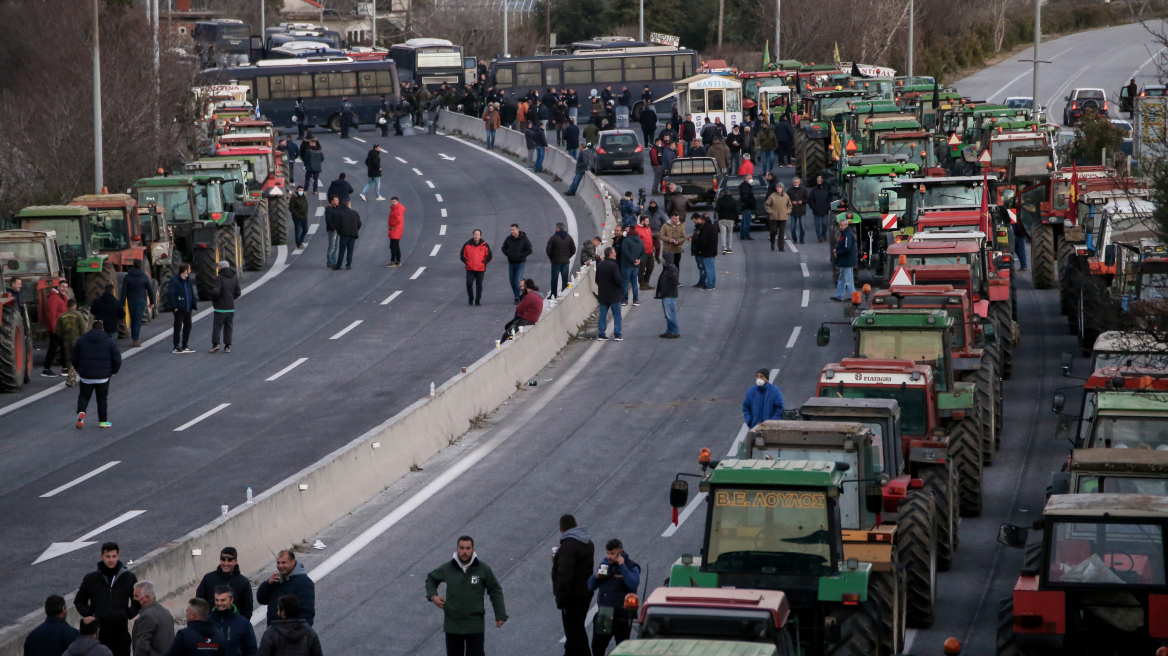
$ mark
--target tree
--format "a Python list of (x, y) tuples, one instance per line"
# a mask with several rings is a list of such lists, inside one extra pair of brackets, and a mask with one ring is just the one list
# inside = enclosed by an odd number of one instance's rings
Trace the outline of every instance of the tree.
[(1101, 116), (1093, 110), (1085, 110), (1075, 127), (1074, 138), (1063, 151), (1061, 159), (1065, 161), (1073, 160), (1082, 164), (1098, 165), (1103, 163), (1103, 152), (1114, 154), (1120, 151), (1125, 131), (1114, 124), (1105, 116)]

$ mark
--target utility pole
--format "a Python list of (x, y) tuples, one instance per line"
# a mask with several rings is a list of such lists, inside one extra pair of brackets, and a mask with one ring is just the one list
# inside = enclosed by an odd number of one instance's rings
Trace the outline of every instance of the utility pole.
[(644, 42), (644, 0), (639, 0), (639, 32), (638, 41)]
[(720, 48), (723, 42), (723, 30), (724, 8), (724, 4), (725, 0), (719, 0), (718, 23), (718, 30), (717, 43)]
[(772, 61), (777, 61), (781, 58), (779, 57), (780, 47), (780, 27), (781, 5), (781, 0), (776, 0), (776, 10), (775, 33), (775, 44), (774, 53)]
[(159, 72), (159, 4), (158, 0), (147, 0), (148, 3), (152, 5), (152, 18), (154, 58), (153, 57), (155, 79), (157, 87)]
[(372, 29), (371, 27), (372, 34), (371, 45), (376, 49), (377, 21), (377, 17), (376, 0), (371, 0)]
[(261, 10), (260, 33), (265, 35), (265, 39), (266, 41), (265, 26), (265, 10), (266, 0), (261, 0)]
[(1032, 94), (1032, 109), (1031, 118), (1037, 121), (1039, 110), (1039, 51), (1041, 39), (1041, 0), (1035, 0), (1034, 39)]
[(509, 56), (508, 25), (509, 22), (508, 17), (509, 0), (502, 0), (503, 4), (503, 50), (504, 56)]
[(551, 0), (547, 0), (546, 25), (546, 29), (549, 49), (547, 54), (550, 54), (552, 46), (551, 41), (550, 17), (551, 7)]
[(99, 6), (100, 0), (93, 0), (93, 70), (94, 142), (95, 184), (95, 194), (100, 194), (102, 189), (104, 176), (103, 165), (102, 145), (103, 141), (102, 134), (101, 74), (100, 69), (99, 30)]
[(913, 53), (914, 47), (914, 0), (909, 0), (909, 17), (908, 40), (908, 69), (907, 73), (910, 78), (913, 76), (913, 63), (914, 57)]

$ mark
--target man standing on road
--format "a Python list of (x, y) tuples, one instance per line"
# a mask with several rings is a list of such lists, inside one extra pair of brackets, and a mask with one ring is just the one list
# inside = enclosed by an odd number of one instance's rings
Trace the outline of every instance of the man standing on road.
[(345, 260), (345, 266), (347, 270), (351, 269), (354, 250), (362, 224), (359, 214), (351, 208), (351, 204), (346, 200), (341, 208), (334, 212), (338, 242), (338, 250), (334, 270), (340, 270), (342, 261)]
[[(122, 359), (116, 341), (108, 336), (101, 321), (96, 319), (91, 330), (76, 341), (71, 356), (72, 365), (77, 371), (81, 385), (78, 399), (76, 428), (83, 429), (88, 403), (96, 390), (99, 418), (99, 428), (111, 428), (112, 424), (108, 421), (108, 400), (109, 380), (120, 368)], [(116, 545), (114, 545), (114, 562), (116, 562)], [(111, 631), (116, 632), (116, 624)], [(103, 561), (106, 554), (103, 550)]]
[[(137, 602), (133, 600), (133, 588), (138, 579), (119, 561), (119, 549), (117, 543), (107, 542), (101, 546), (101, 559), (96, 570), (85, 575), (74, 600), (75, 607), (82, 618), (94, 618), (99, 622), (101, 643), (110, 649), (114, 656), (129, 656), (131, 651), (131, 637), (128, 631), (128, 621), (138, 615), (140, 608)], [(86, 635), (83, 628), (82, 635)]]
[(299, 601), (298, 616), (303, 618), (311, 627), (315, 616), (315, 586), (313, 581), (307, 574), (302, 564), (298, 563), (293, 552), (284, 549), (278, 555), (276, 563), (277, 571), (257, 587), (255, 598), (258, 603), (267, 605), (267, 621), (270, 627), (280, 616), (278, 611), (281, 598), (287, 595), (293, 595)]
[(748, 427), (752, 428), (764, 421), (782, 419), (784, 408), (784, 402), (782, 394), (779, 388), (770, 382), (770, 369), (762, 368), (756, 374), (755, 386), (749, 389), (746, 394), (742, 405), (744, 420)]
[(663, 311), (666, 321), (666, 331), (658, 336), (671, 339), (680, 337), (676, 309), (679, 287), (679, 272), (672, 258), (667, 258), (663, 265), (662, 271), (657, 281), (655, 297), (661, 300)]
[[(116, 342), (118, 338), (118, 327), (124, 316), (124, 307), (115, 294), (115, 288), (113, 284), (107, 284), (102, 295), (95, 299), (88, 299), (91, 312), (95, 320), (101, 320), (107, 335)], [(17, 285), (16, 291), (19, 291), (19, 285)], [(19, 283), (19, 278), (14, 282)]]
[(835, 247), (836, 265), (839, 269), (836, 294), (830, 298), (834, 301), (841, 302), (850, 299), (851, 295), (855, 290), (853, 272), (858, 260), (856, 246), (855, 234), (846, 213), (841, 213), (837, 218), (841, 232), (840, 239)]
[(661, 262), (662, 246), (660, 235), (661, 228), (669, 221), (668, 216), (661, 208), (656, 201), (651, 199), (648, 204), (646, 211), (650, 220), (650, 226), (653, 238), (653, 246), (652, 251), (656, 262)]
[(289, 209), (294, 225), (294, 236), (295, 248), (298, 250), (302, 249), (308, 233), (308, 201), (302, 186), (297, 186), (296, 192), (289, 201)]
[(221, 330), (225, 353), (230, 353), (233, 333), (233, 322), (235, 310), (235, 300), (241, 296), (241, 291), (238, 279), (234, 271), (226, 261), (220, 261), (218, 265), (218, 273), (211, 294), (211, 298), (214, 310), (211, 354), (219, 351), (219, 341)]
[(175, 636), (174, 621), (170, 612), (158, 603), (153, 583), (149, 581), (138, 581), (133, 588), (134, 599), (142, 608), (134, 622), (132, 634), (133, 651), (135, 656), (164, 656), (170, 648)]
[(524, 276), (526, 260), (533, 252), (532, 244), (526, 234), (520, 230), (518, 224), (511, 224), (509, 234), (501, 246), (501, 250), (508, 262), (508, 278), (513, 292), (515, 305), (519, 304), (523, 295), (521, 287)]
[(546, 133), (543, 129), (539, 127), (537, 122), (533, 132), (533, 139), (535, 146), (535, 157), (534, 172), (538, 173), (543, 171), (543, 164), (548, 144)]
[(795, 176), (792, 183), (792, 189), (788, 193), (791, 203), (792, 208), (791, 215), (791, 239), (793, 243), (803, 244), (805, 240), (805, 232), (803, 224), (803, 218), (807, 209), (808, 194), (807, 189), (801, 186), (801, 177)]
[(327, 193), (328, 198), (337, 197), (340, 201), (342, 207), (349, 201), (354, 190), (350, 183), (346, 180), (346, 174), (342, 172), (337, 179), (330, 183)]
[(245, 575), (241, 574), (238, 564), (238, 551), (233, 547), (228, 546), (221, 550), (219, 567), (203, 576), (195, 595), (214, 605), (216, 595), (215, 591), (221, 586), (226, 585), (232, 590), (233, 603), (239, 614), (250, 620), (253, 612), (253, 595), (250, 581)]
[(719, 234), (722, 239), (721, 253), (726, 254), (732, 253), (732, 234), (735, 221), (739, 218), (739, 209), (738, 204), (727, 184), (723, 188), (715, 203), (714, 210), (718, 220)]
[(567, 153), (574, 159), (579, 159), (580, 139), (580, 127), (576, 124), (574, 116), (567, 119), (568, 125), (564, 128), (563, 135), (564, 147)]
[(620, 268), (616, 258), (616, 251), (612, 246), (604, 249), (604, 258), (597, 263), (595, 282), (597, 289), (596, 294), (599, 305), (598, 324), (598, 340), (607, 340), (607, 328), (608, 312), (612, 312), (614, 324), (614, 337), (616, 341), (622, 341), (621, 324), (621, 299), (623, 283)]
[(210, 611), (209, 605), (203, 599), (191, 598), (185, 611), (186, 627), (178, 631), (171, 647), (165, 656), (227, 656), (226, 639), (214, 626), (208, 618)]
[(565, 514), (559, 520), (560, 539), (559, 546), (553, 549), (553, 590), (557, 608), (561, 610), (562, 621), (565, 638), (565, 656), (591, 656), (585, 624), (593, 593), (588, 584), (593, 571), (594, 547), (586, 528), (578, 526), (575, 517)]
[(222, 634), (225, 640), (226, 656), (256, 656), (257, 646), (255, 634), (251, 622), (237, 611), (231, 585), (219, 585), (214, 591), (214, 607), (209, 618), (214, 628)]
[(78, 637), (79, 631), (68, 624), (65, 599), (59, 595), (54, 594), (48, 596), (44, 605), (46, 620), (30, 632), (26, 637), (23, 644), (23, 656), (61, 656)]
[(143, 270), (141, 259), (136, 259), (124, 278), (121, 287), (121, 301), (128, 306), (129, 318), (132, 342), (132, 347), (142, 347), (139, 339), (143, 316), (146, 309), (154, 307), (156, 295), (153, 283)]
[(651, 277), (654, 268), (655, 258), (659, 260), (659, 255), (654, 249), (654, 235), (651, 225), (651, 217), (648, 213), (641, 216), (639, 225), (634, 228), (644, 247), (646, 254), (639, 266), (639, 288), (643, 290), (653, 289), (651, 282)]
[(292, 593), (280, 597), (276, 602), (278, 607), (276, 620), (271, 620), (261, 640), (258, 652), (258, 656), (323, 656), (319, 637), (311, 626), (311, 621), (302, 617), (304, 611), (298, 597)]
[(692, 252), (695, 257), (699, 272), (699, 282), (693, 286), (700, 289), (713, 290), (716, 286), (716, 278), (715, 259), (718, 253), (718, 230), (711, 224), (708, 215), (699, 215), (695, 214), (693, 218), (695, 225), (694, 233), (690, 238), (692, 242)]
[(572, 182), (569, 188), (565, 194), (567, 196), (576, 196), (578, 188), (586, 173), (591, 168), (594, 157), (593, 152), (590, 147), (590, 143), (585, 142), (580, 145), (579, 153), (576, 157), (575, 174)]
[(386, 267), (399, 267), (401, 260), (400, 241), (402, 238), (404, 230), (404, 221), (405, 209), (404, 205), (400, 203), (399, 198), (395, 196), (390, 199), (391, 208), (388, 219), (388, 236), (390, 240), (390, 261)]
[(658, 121), (658, 117), (651, 104), (647, 103), (643, 103), (643, 107), (639, 119), (643, 137), (642, 144), (647, 147), (653, 145)]
[(368, 152), (365, 161), (367, 169), (368, 180), (360, 195), (361, 201), (367, 201), (366, 193), (372, 186), (377, 194), (376, 201), (385, 201), (380, 192), (382, 169), (381, 160), (381, 148), (379, 144), (375, 144), (372, 149)]
[(808, 192), (807, 204), (813, 216), (815, 231), (818, 244), (826, 241), (828, 232), (828, 215), (830, 211), (830, 197), (828, 189), (821, 175), (816, 177), (816, 184)]
[(620, 539), (610, 539), (606, 545), (606, 555), (588, 581), (589, 589), (597, 592), (597, 613), (593, 621), (592, 656), (604, 656), (610, 641), (614, 640), (617, 645), (629, 638), (632, 624), (635, 619), (635, 612), (624, 609), (625, 596), (638, 593), (641, 571), (638, 564), (629, 559)]
[(741, 213), (740, 220), (740, 241), (751, 240), (753, 239), (750, 233), (753, 220), (753, 216), (756, 209), (756, 200), (754, 196), (753, 185), (753, 177), (748, 173), (738, 188), (739, 196), (739, 209)]
[(490, 247), (482, 238), (482, 231), (476, 228), (472, 234), (472, 238), (465, 243), (460, 252), (460, 260), (464, 263), (466, 270), (466, 288), (468, 296), (468, 305), (480, 306), (483, 282), (486, 268), (492, 258), (492, 253)]
[(667, 223), (663, 225), (660, 234), (660, 239), (663, 253), (662, 257), (665, 263), (671, 262), (679, 269), (681, 259), (687, 239), (684, 225), (679, 214), (672, 214)]
[[(76, 301), (70, 297), (67, 301), (67, 309), (57, 320), (55, 332), (60, 338), (62, 342), (61, 359), (67, 386), (74, 387), (77, 381), (77, 375), (71, 361), (71, 353), (76, 342), (85, 332), (87, 327), (84, 316), (78, 311)], [(65, 283), (60, 284), (64, 287)]]
[(569, 274), (570, 264), (576, 252), (576, 245), (571, 235), (567, 232), (563, 223), (556, 223), (555, 231), (548, 241), (545, 250), (551, 265), (551, 281), (548, 298), (557, 298), (559, 293), (567, 288), (569, 281)]
[(174, 353), (194, 353), (188, 346), (192, 325), (192, 315), (197, 309), (197, 295), (193, 282), (190, 278), (191, 267), (189, 263), (182, 262), (179, 266), (178, 274), (172, 278), (168, 285), (168, 301), (174, 315), (173, 334)]
[(347, 97), (343, 97), (339, 108), (341, 132), (340, 138), (345, 139), (349, 138), (349, 132), (351, 128), (353, 120), (353, 107)]
[(300, 156), (305, 168), (305, 178), (304, 187), (307, 191), (310, 180), (312, 183), (312, 193), (318, 193), (319, 179), (324, 159), (323, 152), (318, 140), (314, 137), (309, 142), (302, 144)]
[(639, 268), (641, 263), (647, 256), (644, 245), (634, 227), (626, 227), (620, 249), (620, 261), (622, 280), (622, 303), (627, 306), (629, 299), (628, 291), (631, 286), (633, 293), (633, 306), (639, 306)]
[(339, 239), (336, 230), (336, 214), (340, 209), (340, 199), (336, 196), (329, 196), (329, 206), (325, 209), (324, 220), (328, 242), (326, 250), (326, 267), (331, 268), (336, 266), (339, 247)]
[(496, 137), (496, 132), (501, 126), (501, 120), (499, 111), (496, 103), (490, 103), (483, 116), (483, 120), (486, 133), (486, 148), (493, 151)]
[[(68, 310), (68, 303), (66, 295), (57, 287), (52, 287), (47, 295), (44, 313), (44, 324), (49, 336), (49, 343), (46, 352), (41, 375), (45, 377), (54, 377), (58, 376), (52, 370), (53, 364), (60, 355), (62, 360), (68, 359), (64, 355), (64, 344), (57, 327), (58, 318)], [(67, 285), (61, 281), (60, 285)]]
[[(425, 585), (427, 599), (444, 612), (444, 630), (447, 656), (483, 656), (485, 637), (485, 610), (484, 595), (490, 596), (496, 627), (501, 628), (508, 619), (501, 585), (490, 567), (478, 559), (475, 551), (473, 538), (463, 535), (458, 540), (453, 558), (429, 573), (426, 578)], [(438, 594), (439, 584), (445, 584), (445, 597)]]
[(790, 122), (787, 114), (784, 114), (775, 129), (775, 136), (777, 145), (778, 161), (779, 166), (784, 167), (788, 167), (793, 166), (792, 159), (794, 136), (794, 129)]
[(765, 209), (768, 215), (768, 226), (771, 250), (775, 252), (777, 244), (777, 250), (781, 252), (785, 251), (785, 229), (791, 210), (790, 198), (785, 192), (784, 186), (780, 183), (776, 185), (774, 192), (769, 195), (765, 203)]

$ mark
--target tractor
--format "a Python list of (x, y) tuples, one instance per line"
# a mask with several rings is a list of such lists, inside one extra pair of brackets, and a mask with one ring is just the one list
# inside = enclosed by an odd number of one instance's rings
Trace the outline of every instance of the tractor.
[[(106, 285), (119, 286), (118, 273), (128, 269), (132, 258), (127, 261), (126, 250), (132, 255), (144, 252), (131, 238), (126, 213), (116, 210), (91, 210), (86, 206), (70, 205), (33, 206), (22, 209), (11, 219), (11, 223), (26, 233), (26, 239), (43, 242), (45, 237), (31, 235), (52, 233), (52, 247), (56, 254), (56, 260), (77, 294), (78, 304), (89, 304), (104, 292)], [(50, 266), (50, 278), (60, 274)]]
[(1108, 448), (1073, 449), (1066, 471), (1053, 473), (1051, 483), (1047, 491), (1048, 498), (1054, 494), (1091, 494), (1100, 493), (1168, 495), (1168, 451)]
[[(701, 555), (684, 554), (673, 564), (667, 584), (672, 587), (782, 590), (789, 604), (791, 629), (799, 654), (822, 656), (883, 653), (884, 646), (896, 641), (894, 620), (881, 611), (897, 602), (881, 597), (889, 592), (875, 585), (872, 563), (844, 557), (840, 506), (843, 486), (849, 484), (846, 463), (804, 460), (737, 460), (710, 461), (708, 450), (703, 449), (700, 487), (705, 495), (706, 519)], [(880, 484), (852, 479), (851, 484), (865, 484), (861, 512), (872, 518), (883, 506)], [(675, 513), (687, 504), (689, 485), (679, 474), (671, 486), (670, 501)], [(697, 612), (691, 621), (697, 622), (704, 615)]]
[(795, 129), (794, 152), (797, 165), (803, 167), (803, 179), (813, 180), (842, 155), (831, 151), (832, 126), (839, 133), (843, 133), (845, 123), (844, 116), (852, 111), (849, 107), (849, 100), (864, 100), (867, 95), (864, 91), (837, 88), (815, 89), (802, 99), (804, 112)]
[[(1168, 373), (1161, 369), (1147, 369), (1132, 367), (1104, 367), (1092, 373), (1081, 388), (1064, 388), (1053, 395), (1052, 410), (1061, 417), (1056, 429), (1056, 438), (1069, 440), (1075, 448), (1109, 448), (1168, 451)], [(1065, 389), (1082, 395), (1078, 400), (1079, 410), (1075, 413), (1064, 412), (1067, 401)]]
[(10, 246), (0, 241), (0, 392), (18, 392), (31, 378), (33, 351), (33, 345), (31, 335), (31, 326), (27, 310), (14, 295), (7, 290), (10, 282), (9, 270), (21, 271), (24, 263), (21, 252), (9, 251)]
[[(777, 590), (741, 590), (722, 588), (661, 587), (652, 592), (641, 607), (638, 622), (640, 627), (638, 640), (625, 642), (618, 649), (635, 643), (658, 644), (664, 641), (717, 640), (720, 645), (730, 648), (739, 641), (748, 642), (763, 653), (784, 656), (798, 656), (792, 629), (790, 604), (785, 593)], [(638, 650), (618, 653), (641, 654), (660, 654), (660, 651)], [(757, 653), (748, 649), (742, 653), (752, 654)]]
[[(1168, 500), (1159, 495), (1102, 493), (1053, 495), (1046, 502), (1041, 519), (1028, 528), (1007, 524), (1000, 527), (997, 541), (1009, 547), (1027, 548), (1023, 566), (1011, 596), (1001, 602), (997, 638), (997, 655), (1004, 656), (1045, 653), (1078, 656), (1124, 656), (1155, 653), (1157, 648), (1168, 646), (1168, 583), (1165, 579), (1165, 531), (1168, 527)], [(1027, 544), (1029, 530), (1041, 531), (1040, 543)]]
[(287, 243), (288, 228), (291, 220), (289, 208), (290, 194), (294, 186), (284, 178), (283, 152), (266, 147), (220, 147), (215, 156), (201, 158), (200, 161), (212, 161), (218, 158), (229, 160), (239, 160), (246, 163), (249, 176), (245, 184), (245, 190), (251, 201), (261, 205), (266, 199), (267, 220), (270, 230), (270, 245), (283, 245)]
[[(1148, 236), (1128, 241), (1115, 240), (1105, 246), (1100, 276), (1094, 276), (1080, 286), (1078, 324), (1080, 347), (1085, 355), (1089, 353), (1100, 333), (1112, 330), (1119, 330), (1159, 334), (1168, 326), (1168, 260), (1168, 247), (1157, 239)], [(1145, 224), (1142, 213), (1136, 217), (1132, 232), (1151, 235), (1152, 226)]]
[[(878, 282), (885, 272), (886, 249), (894, 241), (893, 232), (899, 228), (899, 219), (882, 200), (887, 198), (886, 188), (901, 176), (915, 174), (919, 169), (918, 165), (906, 163), (904, 156), (880, 155), (850, 156), (840, 171), (842, 198), (834, 206), (855, 227), (857, 247), (859, 251), (856, 282), (860, 284)], [(829, 243), (837, 243), (840, 236), (838, 221), (833, 221), (830, 227)], [(834, 248), (829, 250), (829, 258), (833, 266), (833, 278), (838, 279)]]
[(240, 230), (243, 249), (243, 260), (246, 269), (254, 271), (262, 269), (271, 250), (271, 230), (269, 223), (268, 198), (253, 198), (248, 189), (259, 190), (261, 184), (252, 178), (250, 171), (251, 163), (247, 161), (215, 157), (208, 157), (185, 164), (185, 172), (218, 175), (225, 179), (221, 187), (224, 200), (224, 209), (232, 214)]

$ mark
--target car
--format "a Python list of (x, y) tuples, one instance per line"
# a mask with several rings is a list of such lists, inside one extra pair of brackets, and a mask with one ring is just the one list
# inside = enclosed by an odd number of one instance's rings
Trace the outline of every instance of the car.
[(1110, 119), (1110, 123), (1118, 127), (1124, 131), (1123, 138), (1132, 138), (1133, 126), (1129, 121), (1121, 119), (1113, 119)]
[(636, 173), (644, 173), (644, 150), (635, 131), (625, 129), (601, 131), (595, 154), (594, 169), (597, 174), (615, 170), (630, 170)]
[[(1024, 97), (1021, 96), (1017, 97), (1008, 97), (1005, 101), (1005, 106), (1010, 109), (1034, 109), (1034, 103), (1033, 98), (1028, 96)], [(1040, 105), (1037, 119), (1040, 123), (1045, 122), (1046, 107)]]
[[(767, 185), (765, 179), (756, 175), (752, 175), (753, 185), (753, 193), (756, 207), (752, 219), (752, 225), (767, 225), (768, 217), (764, 207), (767, 196)], [(740, 198), (738, 189), (746, 176), (733, 174), (720, 177), (718, 184), (718, 190), (728, 189), (735, 199)]]
[(1168, 89), (1163, 85), (1146, 85), (1140, 94), (1140, 97), (1163, 97), (1168, 94)]
[(1102, 116), (1108, 116), (1108, 105), (1106, 94), (1103, 89), (1078, 88), (1073, 90), (1070, 95), (1063, 97), (1066, 103), (1063, 115), (1063, 124), (1069, 127), (1079, 120), (1085, 110), (1093, 110)]
[(664, 183), (669, 184), (676, 184), (679, 191), (696, 205), (707, 205), (712, 206), (715, 202), (718, 189), (718, 176), (721, 175), (716, 159), (709, 157), (683, 157), (675, 159), (671, 164), (670, 168), (664, 175)]

